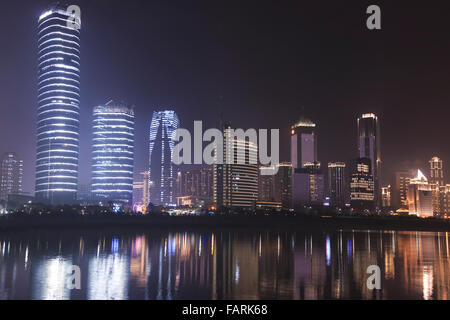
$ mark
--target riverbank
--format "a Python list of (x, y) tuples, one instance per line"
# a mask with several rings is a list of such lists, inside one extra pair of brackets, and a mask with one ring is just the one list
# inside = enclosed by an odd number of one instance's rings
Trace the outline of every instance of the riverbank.
[(20, 230), (51, 229), (95, 229), (122, 228), (142, 230), (154, 228), (169, 230), (212, 229), (243, 229), (247, 228), (276, 229), (325, 229), (387, 230), (428, 231), (450, 231), (450, 219), (422, 219), (411, 217), (324, 217), (300, 215), (280, 216), (275, 215), (261, 216), (238, 215), (232, 216), (219, 215), (215, 216), (162, 216), (154, 215), (152, 216), (75, 216), (71, 217), (55, 216), (6, 216), (0, 217), (0, 232), (4, 232)]

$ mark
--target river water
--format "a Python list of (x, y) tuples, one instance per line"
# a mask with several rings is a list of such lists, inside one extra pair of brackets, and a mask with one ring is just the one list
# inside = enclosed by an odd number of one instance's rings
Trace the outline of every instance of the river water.
[[(136, 232), (88, 231), (81, 232), (73, 231), (0, 234), (0, 299), (87, 299), (91, 300), (164, 299), (387, 299), (450, 299), (450, 232), (365, 231), (337, 230), (333, 232), (318, 231), (203, 231), (180, 232), (156, 231)], [(367, 285), (367, 268), (373, 265), (379, 266), (381, 273), (380, 290), (370, 290)]]

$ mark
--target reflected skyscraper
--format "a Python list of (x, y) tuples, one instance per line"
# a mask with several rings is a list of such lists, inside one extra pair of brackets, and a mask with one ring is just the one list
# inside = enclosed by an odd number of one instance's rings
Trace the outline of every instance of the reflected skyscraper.
[(36, 181), (35, 190), (37, 198), (44, 202), (53, 203), (72, 203), (76, 198), (78, 179), (80, 86), (80, 28), (69, 28), (68, 24), (74, 24), (69, 19), (70, 15), (66, 11), (68, 6), (55, 5), (41, 15), (38, 20), (38, 107)]
[(172, 154), (175, 142), (172, 139), (174, 132), (179, 128), (179, 120), (175, 111), (167, 110), (154, 112), (150, 128), (149, 168), (150, 174), (150, 203), (157, 205), (161, 205), (165, 206), (175, 204), (174, 191), (174, 169), (172, 161)]
[(95, 198), (102, 201), (115, 201), (127, 205), (132, 205), (133, 183), (134, 157), (134, 112), (132, 108), (122, 104), (111, 101), (104, 105), (94, 108), (93, 133), (93, 150), (92, 185), (92, 191)]
[(381, 186), (380, 182), (381, 176), (381, 162), (380, 139), (380, 127), (378, 117), (372, 113), (364, 114), (357, 120), (358, 132), (358, 142), (359, 158), (366, 158), (370, 159), (371, 172), (374, 184), (374, 197), (375, 205), (379, 207), (381, 206)]

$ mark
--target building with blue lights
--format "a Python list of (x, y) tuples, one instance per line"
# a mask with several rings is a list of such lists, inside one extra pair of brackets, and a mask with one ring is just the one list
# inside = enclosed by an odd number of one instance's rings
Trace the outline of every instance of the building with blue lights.
[(78, 179), (79, 140), (80, 76), (80, 28), (68, 27), (73, 22), (69, 21), (70, 14), (66, 12), (67, 7), (56, 5), (42, 14), (38, 21), (38, 106), (36, 176), (35, 191), (37, 199), (43, 202), (52, 204), (73, 203), (76, 199)]
[(95, 200), (105, 203), (111, 202), (122, 205), (132, 206), (134, 162), (134, 140), (135, 120), (133, 108), (120, 103), (111, 101), (104, 105), (95, 107), (93, 113), (93, 146), (92, 183), (92, 192)]
[(150, 203), (157, 205), (167, 206), (176, 204), (176, 200), (174, 196), (174, 180), (175, 182), (174, 167), (172, 161), (172, 154), (175, 143), (172, 139), (173, 134), (179, 127), (179, 121), (178, 117), (174, 111), (159, 111), (153, 113), (150, 131), (149, 169), (150, 173)]

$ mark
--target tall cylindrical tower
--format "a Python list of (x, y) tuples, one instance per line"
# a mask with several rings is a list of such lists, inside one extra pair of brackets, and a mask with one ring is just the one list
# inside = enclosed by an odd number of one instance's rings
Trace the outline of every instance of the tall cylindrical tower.
[(67, 7), (57, 5), (51, 8), (40, 16), (38, 22), (38, 106), (36, 183), (35, 187), (36, 197), (42, 201), (54, 204), (71, 203), (75, 201), (78, 181), (80, 89), (80, 26), (74, 26), (71, 16), (67, 11)]
[(92, 192), (95, 198), (100, 201), (107, 202), (111, 201), (121, 205), (132, 205), (134, 161), (134, 135), (135, 121), (133, 108), (111, 101), (102, 106), (95, 107), (93, 117), (93, 157), (92, 180)]

